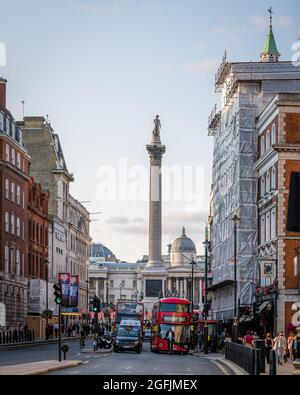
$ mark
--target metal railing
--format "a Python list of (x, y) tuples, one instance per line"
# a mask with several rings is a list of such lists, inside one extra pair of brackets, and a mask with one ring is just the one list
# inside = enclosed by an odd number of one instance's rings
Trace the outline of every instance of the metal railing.
[(1, 331), (0, 329), (0, 345), (5, 344), (14, 344), (34, 341), (35, 339), (34, 331), (33, 330), (21, 331), (14, 329), (16, 330), (9, 330)]
[(225, 347), (225, 358), (230, 361), (238, 365), (239, 366), (251, 375), (260, 375), (261, 371), (261, 350), (230, 342), (226, 342)]

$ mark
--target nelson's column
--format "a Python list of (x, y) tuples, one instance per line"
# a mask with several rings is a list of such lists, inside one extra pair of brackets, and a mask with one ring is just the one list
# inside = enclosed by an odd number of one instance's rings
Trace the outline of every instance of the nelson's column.
[(161, 126), (158, 114), (154, 121), (155, 126), (152, 135), (151, 144), (146, 146), (150, 159), (150, 183), (149, 206), (149, 259), (143, 274), (145, 280), (144, 293), (144, 301), (150, 305), (157, 301), (157, 298), (164, 295), (164, 282), (167, 275), (165, 268), (162, 261), (162, 177), (161, 173), (162, 157), (166, 150), (165, 146), (161, 144), (160, 134)]

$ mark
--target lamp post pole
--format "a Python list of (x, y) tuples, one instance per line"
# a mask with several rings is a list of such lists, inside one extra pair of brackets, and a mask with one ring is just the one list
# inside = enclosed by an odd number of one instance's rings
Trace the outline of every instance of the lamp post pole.
[(205, 315), (204, 334), (203, 333), (204, 339), (204, 354), (208, 355), (208, 249), (209, 245), (208, 234), (208, 229), (206, 226), (205, 231), (205, 240), (203, 244), (204, 244), (205, 248), (205, 309), (204, 307)]
[(191, 311), (193, 315), (194, 307), (194, 258), (193, 256), (191, 263), (192, 267), (192, 271), (191, 288)]
[(234, 318), (232, 330), (232, 338), (233, 342), (237, 343), (238, 341), (238, 322), (237, 301), (237, 227), (239, 219), (238, 215), (237, 210), (235, 210), (233, 219), (234, 223)]
[(86, 299), (87, 307), (87, 312), (89, 312), (89, 280), (86, 280), (87, 287), (86, 292), (87, 290), (87, 301)]
[(46, 317), (46, 340), (50, 339), (49, 338), (48, 321), (49, 302), (48, 288), (49, 276), (49, 269), (48, 264), (49, 266), (49, 261), (47, 260), (45, 261), (46, 271), (46, 312), (47, 310)]

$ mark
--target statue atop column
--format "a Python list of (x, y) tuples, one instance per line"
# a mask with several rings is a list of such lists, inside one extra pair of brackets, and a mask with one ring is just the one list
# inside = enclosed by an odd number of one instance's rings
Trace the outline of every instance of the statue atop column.
[(161, 127), (161, 123), (159, 117), (159, 115), (156, 115), (156, 118), (154, 120), (155, 127), (154, 128), (153, 133), (155, 136), (159, 136), (160, 134)]

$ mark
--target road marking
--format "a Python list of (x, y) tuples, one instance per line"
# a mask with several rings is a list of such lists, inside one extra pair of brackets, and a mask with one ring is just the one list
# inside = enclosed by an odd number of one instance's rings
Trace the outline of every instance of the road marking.
[(76, 355), (78, 356), (82, 353), (78, 353)]
[(69, 373), (73, 374), (77, 374), (81, 372), (79, 371), (73, 371)]
[(85, 362), (82, 363), (85, 364), (89, 363), (89, 361), (85, 361)]
[(220, 369), (224, 375), (230, 375), (228, 371), (226, 371), (228, 370), (224, 368), (221, 364), (216, 361), (212, 361), (214, 360), (210, 361), (215, 364)]
[(94, 368), (99, 368), (99, 365), (95, 365)]

